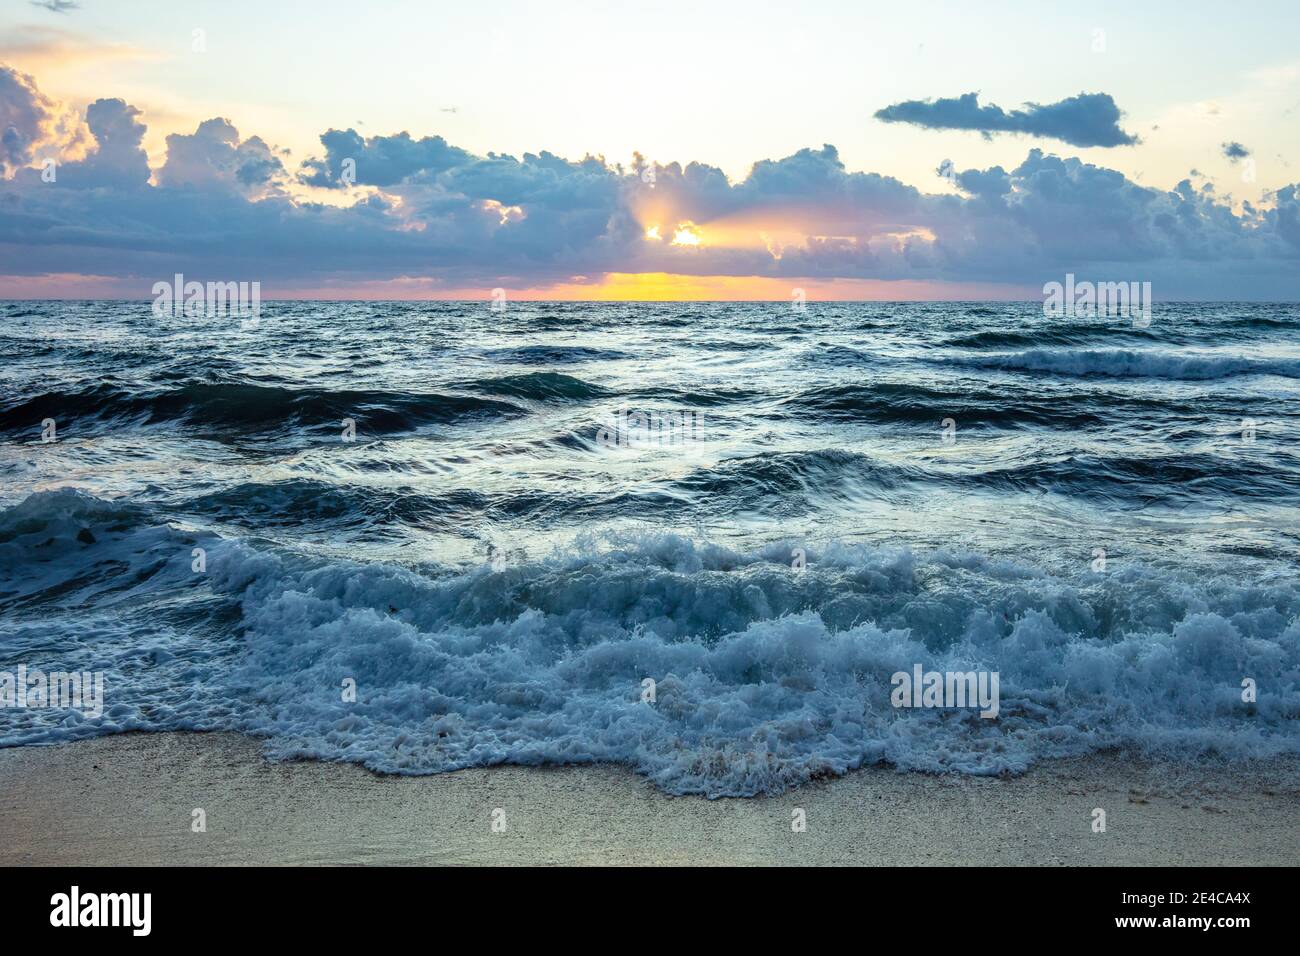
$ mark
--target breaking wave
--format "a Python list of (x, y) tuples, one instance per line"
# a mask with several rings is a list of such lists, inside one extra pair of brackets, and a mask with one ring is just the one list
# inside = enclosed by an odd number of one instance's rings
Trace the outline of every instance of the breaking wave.
[[(1248, 580), (1135, 566), (1065, 579), (1031, 566), (975, 553), (780, 543), (746, 553), (669, 534), (582, 540), (543, 559), (497, 569), (324, 560), (178, 530), (143, 509), (63, 491), (37, 494), (0, 514), (1, 635), (15, 659), (106, 672), (108, 709), (100, 722), (49, 711), (0, 710), (0, 745), (46, 742), (126, 730), (229, 729), (264, 737), (268, 755), (352, 761), (384, 773), (425, 774), (475, 766), (610, 762), (629, 765), (669, 792), (717, 796), (774, 793), (817, 777), (881, 763), (902, 769), (990, 774), (1022, 771), (1034, 761), (1118, 747), (1170, 758), (1273, 756), (1300, 752), (1300, 595), (1293, 576)], [(890, 705), (890, 675), (919, 663), (929, 670), (997, 670), (1001, 676), (1001, 714), (989, 721), (970, 711), (898, 710)], [(1268, 689), (1253, 705), (1241, 702), (1245, 677)], [(792, 545), (806, 548), (806, 571), (791, 570)], [(206, 571), (192, 571), (193, 547), (206, 548)], [(642, 700), (646, 679), (654, 680), (654, 704)], [(340, 691), (355, 680), (355, 704)]]

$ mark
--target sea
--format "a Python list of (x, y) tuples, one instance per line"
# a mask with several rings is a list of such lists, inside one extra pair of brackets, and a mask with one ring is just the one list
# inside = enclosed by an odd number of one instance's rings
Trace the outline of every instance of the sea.
[[(1300, 304), (1156, 302), (1149, 323), (1096, 313), (1049, 318), (1041, 302), (576, 303), (263, 301), (257, 317), (158, 315), (148, 301), (0, 301), (0, 695), (0, 746), (44, 745), (125, 731), (229, 731), (261, 739), (267, 758), (351, 761), (382, 773), (421, 775), (495, 765), (619, 764), (673, 794), (768, 795), (867, 765), (936, 773), (1019, 774), (1037, 763), (1105, 751), (1197, 765), (1300, 755)], [(897, 706), (898, 674), (997, 675), (997, 716), (968, 705)], [(18, 668), (103, 675), (102, 711), (18, 703)]]

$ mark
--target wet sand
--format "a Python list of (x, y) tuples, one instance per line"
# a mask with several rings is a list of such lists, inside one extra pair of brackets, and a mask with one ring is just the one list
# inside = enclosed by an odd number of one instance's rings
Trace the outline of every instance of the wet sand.
[[(1300, 856), (1300, 766), (1290, 760), (1191, 770), (1111, 755), (1052, 762), (1014, 779), (934, 776), (871, 768), (774, 797), (716, 800), (668, 796), (623, 767), (488, 768), (418, 778), (377, 776), (355, 765), (319, 762), (269, 763), (257, 742), (235, 734), (127, 734), (55, 746), (0, 749), (0, 865), (262, 864), (1045, 865), (1299, 865)], [(1106, 810), (1106, 832), (1093, 832), (1093, 808)], [(194, 810), (203, 809), (207, 832), (193, 832)], [(796, 809), (806, 813), (806, 831), (792, 830)]]

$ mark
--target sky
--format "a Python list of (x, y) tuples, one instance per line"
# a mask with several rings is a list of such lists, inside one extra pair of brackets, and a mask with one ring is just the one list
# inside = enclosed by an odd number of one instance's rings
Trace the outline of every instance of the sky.
[(1300, 15), (1295, 2), (1091, 4), (806, 2), (498, 3), (86, 0), (0, 1), (0, 297), (147, 297), (154, 282), (178, 272), (201, 281), (261, 281), (264, 297), (480, 298), (501, 287), (513, 298), (1034, 298), (1068, 272), (1093, 281), (1150, 281), (1157, 299), (1300, 299)]

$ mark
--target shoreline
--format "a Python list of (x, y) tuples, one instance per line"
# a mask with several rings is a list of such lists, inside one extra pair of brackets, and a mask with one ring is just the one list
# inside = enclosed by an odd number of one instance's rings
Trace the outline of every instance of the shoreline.
[[(0, 865), (274, 865), (278, 864), (537, 865), (1300, 865), (1300, 761), (1285, 760), (1193, 767), (1102, 755), (1047, 762), (1018, 777), (1000, 778), (905, 773), (873, 766), (773, 797), (710, 799), (668, 796), (624, 766), (474, 768), (426, 777), (382, 776), (354, 764), (311, 761), (273, 764), (262, 757), (259, 741), (229, 733), (128, 733), (62, 744), (0, 749), (0, 775), (10, 784), (0, 792)], [(1093, 809), (1106, 810), (1106, 833), (1093, 832)], [(796, 809), (806, 814), (806, 831), (791, 830)], [(192, 831), (196, 808), (203, 811), (207, 832)]]

